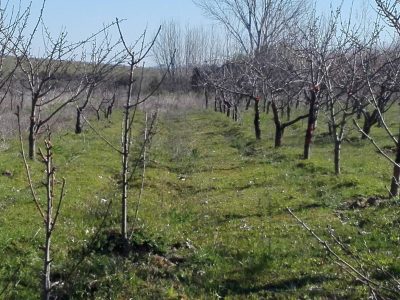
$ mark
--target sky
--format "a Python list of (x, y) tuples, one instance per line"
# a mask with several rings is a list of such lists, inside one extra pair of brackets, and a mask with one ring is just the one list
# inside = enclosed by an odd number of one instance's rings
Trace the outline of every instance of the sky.
[[(127, 36), (131, 36), (134, 41), (147, 27), (150, 32), (154, 32), (163, 21), (168, 21), (172, 19), (177, 20), (182, 24), (189, 24), (198, 25), (211, 23), (202, 14), (200, 9), (193, 4), (191, 0), (47, 0), (44, 16), (45, 22), (50, 29), (55, 32), (60, 30), (64, 27), (68, 32), (70, 38), (77, 39), (81, 39), (101, 28), (103, 24), (107, 24), (113, 22), (117, 16), (120, 19), (125, 19), (122, 26)], [(37, 13), (40, 9), (42, 0), (33, 0), (33, 10)], [(27, 4), (29, 1), (23, 0)]]
[[(104, 24), (114, 21), (116, 17), (122, 19), (126, 19), (123, 26), (126, 31), (131, 34), (133, 39), (141, 33), (146, 27), (154, 31), (164, 21), (173, 19), (184, 25), (186, 24), (201, 25), (208, 25), (214, 23), (203, 15), (202, 11), (190, 0), (47, 0), (44, 17), (46, 23), (52, 31), (56, 32), (64, 28), (68, 31), (70, 36), (74, 39), (79, 39), (94, 32)], [(343, 0), (343, 5), (344, 11), (349, 11), (353, 1), (355, 8), (366, 7), (372, 8), (373, 0)], [(330, 10), (330, 3), (335, 7), (341, 3), (341, 0), (316, 0), (317, 8), (321, 12)], [(32, 0), (33, 6), (33, 15), (39, 12), (42, 0)], [(18, 4), (19, 0), (11, 0), (11, 4)], [(28, 0), (21, 0), (23, 5), (27, 5)]]
[[(67, 31), (69, 40), (74, 41), (79, 41), (97, 31), (105, 24), (113, 22), (117, 16), (120, 19), (126, 19), (121, 26), (128, 41), (134, 42), (146, 28), (149, 33), (154, 33), (161, 23), (173, 19), (184, 26), (185, 24), (196, 25), (213, 26), (213, 21), (204, 16), (200, 8), (195, 5), (191, 0), (46, 0), (46, 5), (44, 13), (44, 20), (52, 33), (56, 35), (63, 29)], [(374, 0), (343, 0), (343, 12), (348, 13), (352, 5), (357, 9), (366, 7), (370, 10), (373, 10), (372, 4)], [(336, 8), (342, 1), (342, 0), (316, 0), (316, 9), (321, 12), (329, 13), (331, 5)], [(42, 2), (42, 0), (32, 0), (32, 20), (39, 13)], [(17, 5), (21, 1), (23, 7), (27, 5), (30, 0), (9, 0), (11, 5)]]

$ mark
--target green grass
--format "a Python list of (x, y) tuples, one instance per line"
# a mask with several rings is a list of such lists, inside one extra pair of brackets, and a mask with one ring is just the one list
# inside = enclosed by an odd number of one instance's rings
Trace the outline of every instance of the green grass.
[[(312, 147), (312, 158), (308, 161), (301, 160), (305, 122), (286, 129), (282, 149), (273, 149), (272, 115), (262, 115), (262, 141), (256, 141), (252, 129), (252, 115), (244, 114), (243, 125), (236, 124), (222, 115), (208, 111), (202, 112), (167, 114), (160, 117), (149, 155), (144, 192), (139, 214), (139, 222), (134, 225), (133, 243), (137, 246), (137, 253), (125, 258), (120, 257), (109, 239), (110, 233), (118, 231), (119, 199), (118, 180), (120, 157), (89, 129), (79, 136), (68, 132), (54, 133), (53, 141), (58, 177), (66, 177), (67, 193), (53, 241), (54, 280), (62, 279), (65, 283), (60, 292), (74, 299), (215, 299), (303, 298), (366, 298), (369, 290), (349, 276), (330, 260), (321, 246), (291, 218), (285, 207), (290, 207), (322, 237), (329, 240), (326, 226), (332, 226), (337, 234), (369, 264), (375, 263), (386, 267), (396, 276), (400, 276), (399, 254), (399, 207), (396, 201), (363, 209), (346, 209), (343, 203), (360, 196), (386, 195), (392, 169), (367, 141), (360, 141), (354, 129), (350, 130), (348, 141), (343, 145), (342, 164), (343, 174), (335, 177), (333, 167), (333, 144), (324, 134), (324, 122), (320, 121), (315, 143)], [(10, 148), (0, 153), (0, 171), (11, 170), (12, 177), (0, 176), (0, 291), (6, 289), (2, 297), (8, 299), (37, 299), (40, 292), (40, 282), (43, 230), (29, 193), (17, 141), (10, 141)], [(117, 146), (120, 139), (120, 115), (115, 114), (111, 122), (103, 121), (95, 126)], [(129, 195), (129, 221), (133, 220), (134, 210), (138, 195), (139, 179), (137, 175)], [(33, 182), (43, 196), (41, 163), (32, 163)], [(373, 135), (384, 145), (391, 144), (381, 128), (373, 128)], [(143, 125), (142, 116), (138, 116), (134, 144), (138, 145)], [(104, 219), (109, 201), (112, 201), (110, 214)], [(386, 277), (377, 272), (376, 279), (384, 281)], [(105, 227), (96, 235), (101, 223)], [(396, 110), (391, 118), (396, 119)]]

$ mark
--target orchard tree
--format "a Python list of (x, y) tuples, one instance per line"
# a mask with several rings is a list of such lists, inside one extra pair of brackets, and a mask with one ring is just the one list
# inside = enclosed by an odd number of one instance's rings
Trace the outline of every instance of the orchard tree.
[[(28, 154), (30, 159), (35, 159), (36, 153), (36, 142), (37, 138), (42, 132), (44, 127), (48, 124), (65, 108), (79, 99), (80, 95), (84, 93), (88, 87), (92, 84), (93, 80), (88, 78), (82, 68), (86, 55), (79, 56), (82, 51), (83, 46), (101, 32), (103, 32), (107, 27), (83, 41), (77, 42), (69, 42), (67, 39), (67, 33), (63, 31), (55, 38), (52, 37), (45, 26), (43, 24), (43, 29), (44, 35), (43, 39), (44, 47), (44, 51), (40, 58), (34, 56), (31, 42), (37, 32), (35, 31), (16, 49), (15, 54), (19, 59), (19, 68), (22, 75), (24, 77), (23, 88), (29, 91), (30, 96), (29, 121), (29, 149)], [(91, 67), (93, 71), (98, 71), (103, 69), (99, 66), (103, 61), (98, 59)], [(92, 74), (92, 79), (97, 77)]]
[[(20, 47), (24, 34), (27, 29), (29, 18), (31, 11), (31, 7), (30, 5), (23, 10), (21, 6), (15, 7), (8, 1), (6, 2), (0, 2), (0, 106), (8, 98), (10, 101), (11, 110), (13, 107), (14, 94), (18, 94), (17, 90), (19, 87), (16, 83), (16, 71), (20, 62), (18, 56), (15, 56), (16, 49)], [(39, 17), (38, 18), (38, 22), (40, 21), (45, 2), (43, 2)]]
[(316, 129), (319, 112), (324, 95), (323, 91), (324, 87), (323, 83), (326, 72), (330, 70), (336, 55), (334, 51), (330, 47), (334, 42), (338, 28), (340, 13), (340, 9), (330, 13), (328, 18), (317, 17), (315, 9), (308, 15), (308, 21), (304, 26), (299, 28), (298, 38), (295, 44), (298, 61), (302, 66), (298, 68), (298, 72), (299, 76), (303, 82), (304, 90), (304, 95), (308, 109), (307, 127), (305, 136), (303, 158), (310, 159), (312, 141), (314, 137), (314, 133)]
[[(393, 141), (395, 152), (395, 157), (394, 159), (388, 154), (383, 151), (371, 136), (370, 136), (358, 126), (359, 129), (363, 134), (367, 138), (371, 141), (381, 154), (385, 156), (393, 165), (393, 174), (391, 180), (391, 184), (389, 192), (389, 197), (398, 197), (400, 188), (400, 119), (398, 119), (399, 132), (397, 136), (390, 129), (384, 120), (383, 113), (380, 108), (380, 104), (371, 80), (371, 78), (369, 70), (368, 65), (364, 64), (364, 74), (366, 74), (365, 79), (367, 79), (368, 87), (370, 94), (370, 101), (372, 105), (376, 110), (380, 121), (388, 136)], [(398, 1), (390, 0), (375, 0), (378, 8), (378, 12), (388, 25), (394, 29), (398, 36), (400, 36), (400, 4)], [(393, 60), (394, 63), (389, 63), (389, 67), (395, 66), (394, 73), (397, 74), (398, 70), (397, 64), (398, 58)]]
[(76, 105), (76, 114), (75, 133), (79, 135), (82, 131), (82, 115), (87, 107), (90, 103), (94, 92), (100, 85), (105, 84), (105, 80), (111, 80), (110, 75), (120, 63), (124, 57), (119, 52), (115, 50), (121, 41), (112, 42), (108, 33), (104, 30), (104, 37), (95, 40), (91, 42), (91, 47), (87, 58), (85, 54), (83, 54), (84, 62), (82, 63), (83, 77), (85, 89), (79, 98)]
[(207, 16), (223, 25), (227, 31), (240, 46), (243, 53), (250, 55), (257, 53), (263, 47), (281, 38), (281, 33), (284, 32), (286, 27), (301, 20), (304, 13), (308, 8), (307, 1), (289, 0), (255, 0), (251, 1), (245, 0), (194, 0), (194, 3), (198, 5), (204, 12)]

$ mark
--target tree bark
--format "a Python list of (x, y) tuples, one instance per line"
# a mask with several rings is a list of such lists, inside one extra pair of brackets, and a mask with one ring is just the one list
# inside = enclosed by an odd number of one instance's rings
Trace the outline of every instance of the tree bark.
[(271, 105), (273, 114), (273, 118), (275, 126), (275, 148), (280, 147), (282, 143), (282, 135), (283, 135), (281, 123), (279, 114), (278, 109), (275, 103), (275, 101), (271, 101)]
[(400, 173), (400, 166), (399, 168), (400, 162), (400, 131), (399, 129), (399, 134), (397, 142), (396, 157), (395, 161), (397, 165), (394, 165), (392, 181), (391, 182), (390, 195), (388, 196), (392, 197), (396, 197), (399, 196)]
[(46, 182), (47, 198), (47, 205), (45, 225), (46, 232), (44, 252), (44, 275), (43, 279), (44, 281), (43, 300), (50, 300), (51, 290), (51, 259), (50, 252), (51, 244), (52, 224), (53, 220), (52, 209), (52, 204), (54, 196), (52, 193), (53, 178), (52, 161), (51, 163), (52, 158), (48, 152), (47, 158), (48, 162), (46, 164), (47, 170), (46, 168), (47, 178)]
[(246, 102), (245, 110), (248, 110), (250, 106), (251, 102), (251, 98), (249, 98)]
[(234, 121), (237, 122), (238, 120), (238, 106), (236, 103), (234, 106)]
[(209, 98), (208, 91), (205, 87), (204, 91), (205, 101), (205, 108), (208, 109), (209, 103)]
[(282, 143), (282, 139), (284, 131), (284, 130), (285, 129), (280, 126), (276, 126), (275, 135), (275, 148), (277, 148), (281, 147)]
[(288, 105), (286, 111), (287, 116), (287, 120), (288, 122), (291, 118), (291, 109), (290, 105)]
[(226, 116), (229, 118), (231, 115), (231, 107), (230, 103), (225, 101), (224, 105), (226, 108)]
[(122, 157), (122, 180), (121, 215), (121, 235), (123, 242), (123, 254), (127, 255), (129, 251), (128, 244), (127, 212), (128, 188), (128, 173), (129, 161), (130, 139), (130, 125), (131, 119), (130, 110), (132, 91), (134, 79), (133, 80), (134, 65), (133, 57), (130, 66), (129, 85), (128, 90), (127, 97), (124, 109), (124, 115), (123, 126), (121, 151)]
[[(371, 129), (373, 125), (377, 123), (378, 119), (377, 113), (378, 114), (377, 110), (374, 110), (371, 115), (369, 112), (365, 112), (364, 115), (364, 119), (363, 130), (368, 136), (370, 133)], [(366, 137), (363, 133), (361, 136), (361, 139), (366, 139)]]
[(336, 138), (335, 140), (334, 151), (334, 164), (335, 174), (338, 175), (341, 173), (340, 164), (341, 156), (340, 158), (341, 152), (341, 140)]
[(305, 138), (304, 149), (303, 158), (305, 159), (309, 159), (310, 157), (310, 150), (312, 142), (314, 130), (316, 129), (316, 123), (318, 110), (317, 95), (317, 91), (315, 90), (311, 90), (310, 93), (311, 93), (311, 97), (309, 99), (309, 112), (308, 117), (307, 128)]
[(306, 118), (310, 115), (307, 114), (299, 116), (296, 118), (287, 122), (282, 123), (279, 114), (278, 109), (274, 101), (271, 101), (271, 105), (273, 113), (274, 118), (275, 130), (275, 148), (279, 148), (282, 144), (282, 140), (284, 133), (285, 128), (290, 126), (305, 118)]
[(261, 139), (260, 119), (259, 102), (259, 100), (257, 99), (255, 99), (254, 110), (254, 126), (256, 139), (259, 140)]
[(28, 153), (29, 157), (31, 160), (35, 160), (36, 158), (36, 135), (35, 130), (36, 132), (36, 121), (35, 108), (33, 104), (32, 107), (33, 105), (30, 118), (29, 130), (28, 145)]
[(82, 124), (81, 115), (82, 111), (81, 113), (81, 108), (78, 107), (76, 110), (77, 113), (76, 116), (75, 133), (78, 134), (82, 133)]
[(269, 114), (271, 103), (271, 101), (268, 101), (267, 104), (266, 110), (266, 114)]
[(263, 99), (263, 110), (261, 110), (265, 113), (267, 109), (267, 97), (264, 96)]

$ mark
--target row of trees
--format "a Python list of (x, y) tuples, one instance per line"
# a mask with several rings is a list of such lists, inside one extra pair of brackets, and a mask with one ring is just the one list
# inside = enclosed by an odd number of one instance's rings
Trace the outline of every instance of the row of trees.
[[(46, 2), (44, 0), (39, 15), (31, 30), (31, 6), (25, 9), (5, 6), (0, 8), (0, 106), (2, 114), (11, 108), (17, 116), (22, 157), (33, 202), (44, 227), (42, 287), (42, 299), (53, 299), (57, 284), (52, 282), (51, 271), (52, 260), (51, 243), (64, 197), (66, 182), (63, 178), (61, 189), (56, 188), (58, 182), (55, 178), (56, 169), (53, 162), (54, 153), (51, 138), (51, 124), (69, 107), (76, 110), (75, 134), (81, 134), (84, 120), (121, 160), (120, 170), (120, 233), (123, 255), (127, 255), (131, 249), (129, 241), (131, 232), (128, 226), (128, 191), (139, 162), (143, 164), (142, 185), (143, 186), (147, 144), (150, 140), (156, 114), (146, 124), (141, 149), (135, 161), (131, 150), (134, 124), (139, 106), (150, 98), (160, 85), (169, 69), (171, 60), (166, 62), (166, 69), (160, 81), (156, 83), (150, 91), (144, 91), (143, 84), (144, 61), (153, 47), (160, 32), (161, 26), (149, 43), (145, 32), (132, 46), (126, 39), (121, 29), (121, 21), (117, 19), (82, 41), (72, 42), (67, 39), (67, 32), (62, 32), (55, 37), (51, 35), (42, 18)], [(121, 136), (121, 142), (116, 144), (112, 142), (94, 128), (85, 117), (89, 109), (96, 113), (99, 119), (101, 109), (109, 117), (119, 97), (124, 100), (120, 105), (123, 109)], [(36, 160), (37, 153), (44, 166), (45, 191), (43, 196), (32, 180), (30, 164)], [(23, 122), (26, 118), (28, 127), (28, 154), (30, 161), (25, 158)], [(43, 40), (43, 49), (38, 55), (34, 55), (34, 40)], [(36, 146), (39, 137), (46, 132), (44, 152)], [(117, 34), (117, 39), (113, 39), (111, 33), (113, 29)], [(139, 200), (134, 215), (138, 218)]]
[[(351, 15), (346, 19), (339, 8), (326, 16), (319, 16), (310, 4), (305, 5), (304, 1), (279, 0), (233, 1), (200, 0), (195, 2), (213, 18), (221, 23), (241, 47), (241, 52), (219, 64), (207, 64), (195, 69), (192, 78), (193, 86), (205, 92), (206, 106), (208, 106), (210, 95), (214, 95), (214, 108), (237, 120), (240, 108), (248, 109), (252, 103), (254, 107), (254, 129), (257, 140), (261, 138), (260, 123), (260, 111), (268, 112), (272, 111), (275, 128), (275, 147), (281, 147), (285, 129), (303, 119), (308, 119), (304, 142), (304, 159), (310, 158), (311, 146), (319, 115), (323, 113), (328, 121), (328, 129), (333, 141), (335, 174), (341, 174), (341, 148), (352, 119), (364, 118), (363, 125), (359, 126), (362, 137), (371, 139), (370, 134), (371, 127), (378, 123), (383, 126), (394, 143), (398, 154), (399, 150), (398, 138), (390, 130), (385, 121), (385, 113), (397, 103), (400, 89), (399, 73), (400, 63), (398, 36), (392, 40), (382, 36), (386, 27), (379, 22), (367, 26), (367, 15), (356, 23)], [(389, 1), (377, 1), (380, 14), (394, 29), (399, 30), (397, 6)], [(390, 196), (399, 196), (399, 155), (394, 159), (380, 150), (393, 164), (394, 171), (391, 183)], [(292, 113), (293, 108), (301, 108), (297, 113)]]
[[(87, 108), (91, 107), (94, 93), (100, 94), (110, 90), (118, 83), (114, 70), (118, 68), (124, 68), (122, 64), (126, 56), (119, 48), (120, 40), (113, 40), (110, 31), (115, 23), (109, 24), (82, 41), (74, 42), (68, 40), (68, 33), (64, 31), (55, 36), (51, 35), (42, 18), (45, 5), (44, 0), (40, 13), (32, 29), (31, 12), (30, 6), (25, 9), (6, 6), (12, 4), (8, 3), (1, 9), (0, 66), (0, 91), (1, 95), (0, 106), (3, 113), (8, 109), (15, 110), (19, 106), (22, 121), (28, 119), (29, 145), (28, 155), (30, 159), (35, 159), (37, 137), (44, 133), (46, 127), (54, 121), (66, 107), (76, 107), (76, 120), (75, 133), (82, 133), (82, 115)], [(38, 41), (42, 41), (41, 50), (37, 53)], [(99, 105), (97, 111), (101, 110)]]

